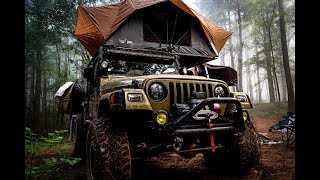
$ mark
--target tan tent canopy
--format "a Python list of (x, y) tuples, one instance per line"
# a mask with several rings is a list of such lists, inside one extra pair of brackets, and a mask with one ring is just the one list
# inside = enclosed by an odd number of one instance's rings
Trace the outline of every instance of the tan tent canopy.
[(125, 0), (116, 4), (97, 7), (91, 7), (79, 6), (78, 11), (78, 16), (75, 34), (78, 39), (89, 52), (92, 56), (97, 53), (99, 47), (103, 41), (107, 40), (120, 26), (124, 22), (136, 11), (140, 9), (167, 1), (169, 1), (180, 9), (192, 16), (197, 18), (199, 21), (205, 34), (205, 35), (216, 54), (218, 54), (230, 36), (232, 32), (229, 32), (218, 26), (214, 24), (198, 13), (189, 7), (181, 0)]

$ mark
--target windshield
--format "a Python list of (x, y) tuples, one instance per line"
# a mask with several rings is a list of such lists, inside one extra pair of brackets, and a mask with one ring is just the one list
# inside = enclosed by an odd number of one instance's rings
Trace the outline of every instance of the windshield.
[(165, 64), (152, 63), (134, 62), (125, 61), (117, 60), (111, 60), (109, 63), (108, 70), (108, 74), (111, 75), (117, 75), (134, 76), (141, 75), (162, 74), (179, 74), (178, 67), (175, 62), (171, 65)]

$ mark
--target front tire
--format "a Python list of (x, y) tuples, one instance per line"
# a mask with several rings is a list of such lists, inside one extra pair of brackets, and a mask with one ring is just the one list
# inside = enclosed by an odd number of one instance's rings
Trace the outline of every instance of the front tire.
[(232, 172), (237, 174), (241, 173), (245, 173), (248, 169), (258, 163), (260, 159), (260, 147), (259, 138), (253, 125), (251, 121), (248, 118), (245, 122), (245, 130), (242, 134), (237, 140), (235, 139), (228, 150), (224, 150), (213, 153), (211, 151), (207, 151), (203, 153), (205, 163), (209, 169), (216, 170), (220, 172), (223, 171), (227, 171), (231, 170)]
[(112, 129), (109, 119), (105, 118), (100, 118), (93, 120), (89, 127), (87, 135), (86, 150), (86, 159), (87, 179), (93, 180), (100, 179), (125, 179), (131, 179), (131, 157), (128, 137), (125, 132), (117, 129)]
[(240, 169), (242, 172), (247, 170), (254, 165), (258, 163), (259, 163), (261, 154), (260, 151), (260, 142), (258, 134), (257, 134), (252, 122), (249, 119), (245, 121), (245, 126), (246, 130), (242, 133), (242, 135), (239, 140), (240, 160)]

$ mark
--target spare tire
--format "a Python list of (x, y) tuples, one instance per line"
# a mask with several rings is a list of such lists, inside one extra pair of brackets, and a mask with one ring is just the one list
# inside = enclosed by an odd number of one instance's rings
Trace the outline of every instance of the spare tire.
[(72, 88), (73, 88), (71, 94), (72, 107), (71, 110), (72, 114), (76, 114), (81, 113), (81, 103), (84, 102), (85, 98), (85, 86), (78, 82), (75, 82), (75, 83)]

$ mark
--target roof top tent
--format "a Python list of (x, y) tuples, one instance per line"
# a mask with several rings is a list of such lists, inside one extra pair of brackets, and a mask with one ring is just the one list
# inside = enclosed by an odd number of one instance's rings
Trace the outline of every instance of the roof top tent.
[(97, 7), (91, 7), (79, 6), (78, 11), (78, 17), (75, 35), (92, 56), (96, 56), (102, 44), (104, 54), (108, 54), (108, 58), (118, 58), (122, 60), (130, 60), (133, 58), (146, 61), (157, 61), (158, 59), (167, 60), (168, 64), (177, 59), (181, 67), (190, 67), (216, 59), (220, 51), (232, 33), (225, 30), (209, 21), (189, 7), (181, 0), (125, 0), (116, 4)]

